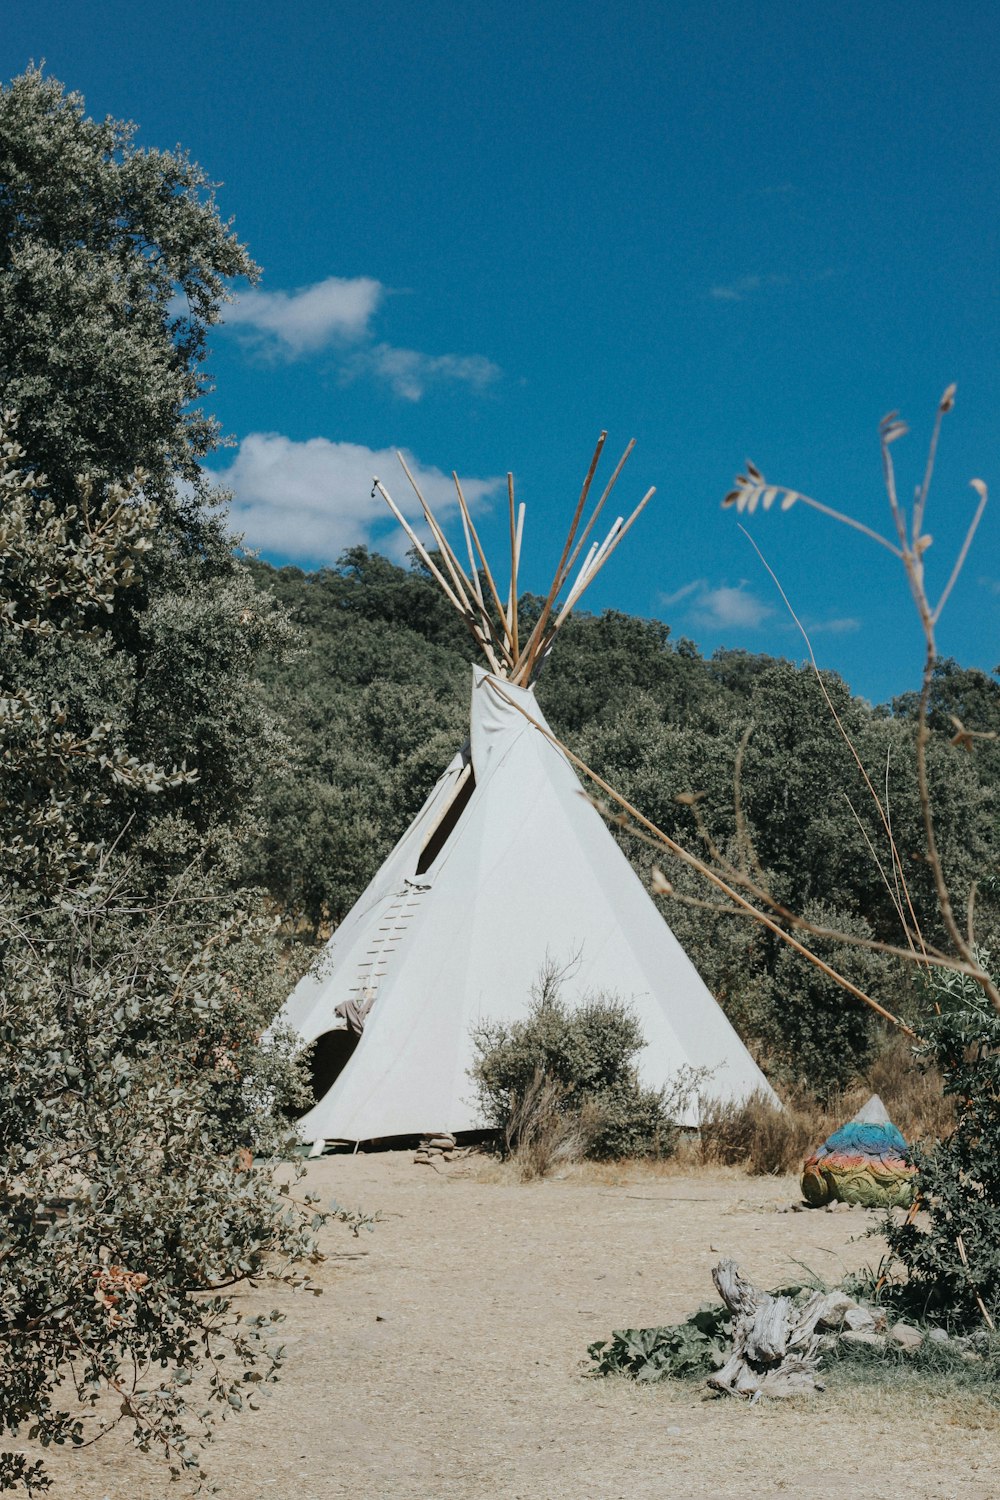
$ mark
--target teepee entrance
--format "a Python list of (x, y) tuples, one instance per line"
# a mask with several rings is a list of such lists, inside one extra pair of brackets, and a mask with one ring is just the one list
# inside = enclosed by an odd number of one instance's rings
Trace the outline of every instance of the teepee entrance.
[(313, 1042), (308, 1050), (309, 1085), (314, 1104), (320, 1102), (329, 1092), (353, 1056), (360, 1038), (358, 1034), (349, 1028), (342, 1027), (323, 1033)]
[(571, 1001), (602, 990), (630, 1001), (647, 1042), (638, 1062), (643, 1083), (664, 1086), (684, 1065), (711, 1069), (713, 1096), (737, 1100), (770, 1087), (667, 925), (548, 731), (531, 687), (561, 625), (654, 493), (578, 559), (632, 448), (627, 448), (585, 525), (580, 524), (605, 439), (601, 434), (551, 587), (524, 642), (518, 622), (517, 579), (524, 520), (508, 477), (512, 575), (504, 606), (456, 477), (468, 562), (465, 570), (418, 491), (436, 553), (428, 552), (378, 480), (374, 482), (483, 652), (488, 668), (473, 667), (469, 743), (450, 763), (419, 814), (329, 942), (321, 966), (298, 983), (280, 1015), (308, 1043), (320, 1039), (313, 1063), (317, 1102), (298, 1125), (304, 1141), (365, 1141), (380, 1138), (482, 1129), (470, 1073), (474, 1030), (486, 1022), (513, 1022), (527, 1014), (532, 986), (547, 960), (579, 956), (566, 996)]

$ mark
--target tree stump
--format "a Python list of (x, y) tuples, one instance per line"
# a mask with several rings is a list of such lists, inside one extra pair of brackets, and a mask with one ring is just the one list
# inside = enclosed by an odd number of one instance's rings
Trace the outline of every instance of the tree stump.
[(851, 1301), (838, 1292), (816, 1292), (798, 1309), (789, 1298), (759, 1291), (742, 1276), (734, 1260), (723, 1260), (712, 1271), (713, 1280), (721, 1298), (734, 1315), (733, 1348), (728, 1362), (708, 1379), (709, 1387), (722, 1393), (753, 1400), (802, 1394), (824, 1389), (817, 1375), (820, 1356), (820, 1337), (816, 1327), (823, 1324), (842, 1324), (845, 1304)]

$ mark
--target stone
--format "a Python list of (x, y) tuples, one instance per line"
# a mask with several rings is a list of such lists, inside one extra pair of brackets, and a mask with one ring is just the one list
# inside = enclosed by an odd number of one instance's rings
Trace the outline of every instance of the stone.
[(927, 1334), (927, 1338), (932, 1342), (941, 1345), (945, 1345), (950, 1343), (951, 1339), (949, 1335), (944, 1329), (938, 1328), (931, 1328)]
[(846, 1330), (852, 1332), (868, 1332), (873, 1333), (877, 1331), (876, 1321), (869, 1309), (856, 1305), (847, 1309), (844, 1315), (843, 1324)]
[(889, 1338), (907, 1352), (912, 1352), (921, 1346), (923, 1342), (923, 1335), (918, 1329), (904, 1322), (896, 1322), (889, 1331)]
[(819, 1331), (839, 1331), (844, 1323), (847, 1313), (857, 1307), (856, 1301), (844, 1292), (832, 1292), (822, 1300), (821, 1307), (815, 1326)]

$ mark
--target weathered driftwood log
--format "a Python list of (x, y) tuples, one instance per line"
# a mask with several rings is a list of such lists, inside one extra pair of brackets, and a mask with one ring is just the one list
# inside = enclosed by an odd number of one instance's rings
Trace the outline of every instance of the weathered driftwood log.
[(759, 1291), (742, 1276), (734, 1260), (722, 1260), (711, 1273), (720, 1296), (734, 1316), (733, 1351), (725, 1366), (708, 1378), (708, 1385), (717, 1391), (754, 1400), (764, 1397), (784, 1397), (824, 1388), (817, 1376), (823, 1331), (839, 1332), (845, 1327), (860, 1331), (875, 1331), (874, 1317), (842, 1292), (816, 1292), (798, 1308), (790, 1298)]

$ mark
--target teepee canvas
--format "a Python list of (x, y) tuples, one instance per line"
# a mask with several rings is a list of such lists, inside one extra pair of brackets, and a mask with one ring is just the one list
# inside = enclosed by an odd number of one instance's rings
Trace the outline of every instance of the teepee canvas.
[(332, 938), (319, 965), (298, 984), (279, 1017), (307, 1043), (341, 1042), (339, 1075), (299, 1124), (303, 1140), (363, 1141), (394, 1136), (470, 1130), (481, 1126), (469, 1070), (474, 1058), (473, 1031), (484, 1022), (510, 1022), (526, 1015), (531, 991), (547, 961), (568, 968), (563, 994), (570, 1002), (603, 990), (630, 1001), (647, 1041), (638, 1061), (643, 1083), (660, 1087), (686, 1065), (711, 1068), (713, 1096), (738, 1099), (769, 1086), (643, 887), (548, 730), (530, 685), (559, 625), (635, 517), (616, 523), (602, 547), (592, 549), (561, 606), (559, 595), (622, 466), (618, 467), (573, 552), (576, 534), (603, 440), (602, 434), (552, 588), (524, 646), (518, 641), (516, 577), (524, 510), (515, 518), (511, 485), (512, 580), (506, 607), (501, 602), (459, 488), (470, 566), (462, 569), (426, 506), (424, 511), (442, 561), (438, 566), (394, 507), (396, 514), (472, 630), (491, 669), (473, 668), (470, 740), (445, 771), (412, 824)]

